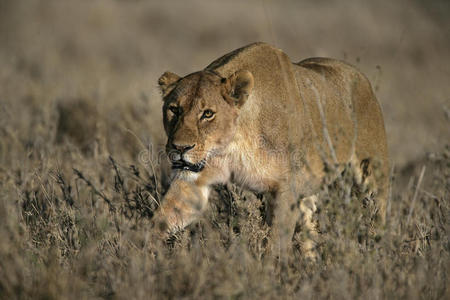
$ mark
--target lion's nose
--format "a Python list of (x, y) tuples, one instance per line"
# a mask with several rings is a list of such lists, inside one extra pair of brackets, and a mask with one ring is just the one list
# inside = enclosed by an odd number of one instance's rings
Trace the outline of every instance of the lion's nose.
[(182, 145), (172, 144), (172, 147), (176, 150), (180, 152), (182, 154), (194, 148), (195, 147), (195, 143), (194, 145)]
[(192, 149), (195, 147), (195, 143), (194, 145), (182, 145), (172, 144), (172, 147), (173, 149), (170, 154), (170, 158), (172, 161), (176, 161), (181, 160), (183, 154)]

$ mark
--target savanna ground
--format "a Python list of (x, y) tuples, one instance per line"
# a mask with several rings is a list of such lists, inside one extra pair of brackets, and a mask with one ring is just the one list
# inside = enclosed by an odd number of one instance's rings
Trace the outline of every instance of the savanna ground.
[[(447, 1), (331, 1), (189, 1), (148, 2), (144, 1), (2, 1), (0, 5), (0, 298), (77, 299), (81, 298), (136, 299), (159, 298), (330, 298), (334, 299), (365, 298), (449, 299), (450, 169), (450, 21), (450, 7)], [(156, 240), (148, 224), (164, 192), (164, 159), (160, 151), (164, 145), (160, 98), (155, 81), (163, 71), (170, 70), (183, 75), (202, 68), (221, 54), (260, 39), (284, 49), (294, 61), (313, 56), (327, 56), (347, 60), (369, 76), (384, 112), (392, 162), (392, 185), (386, 227), (372, 227), (373, 207), (353, 193), (349, 199), (338, 186), (352, 186), (351, 177), (346, 173), (336, 181), (325, 183), (320, 193), (319, 212), (315, 217), (320, 231), (317, 262), (307, 261), (297, 250), (290, 256), (288, 269), (281, 269), (272, 255), (266, 252), (267, 230), (261, 212), (265, 200), (234, 186), (218, 186), (206, 216), (168, 242)], [(295, 245), (300, 245), (304, 234), (300, 228)]]

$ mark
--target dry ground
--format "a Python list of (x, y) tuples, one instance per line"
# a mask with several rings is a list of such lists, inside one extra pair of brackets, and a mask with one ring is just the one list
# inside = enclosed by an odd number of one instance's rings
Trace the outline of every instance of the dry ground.
[[(2, 0), (0, 4), (0, 298), (78, 299), (83, 298), (137, 299), (158, 298), (330, 298), (335, 299), (362, 298), (449, 299), (450, 171), (450, 5), (445, 1), (340, 1), (117, 1)], [(393, 182), (386, 228), (372, 228), (370, 203), (363, 206), (355, 194), (350, 203), (344, 203), (341, 190), (332, 182), (325, 184), (321, 192), (317, 221), (321, 233), (317, 251), (320, 255), (317, 262), (306, 261), (297, 251), (289, 258), (289, 269), (280, 269), (275, 258), (265, 251), (268, 228), (262, 222), (261, 201), (254, 195), (234, 186), (218, 187), (206, 217), (168, 243), (154, 239), (148, 224), (164, 190), (160, 150), (164, 144), (161, 116), (161, 103), (155, 81), (163, 71), (170, 70), (183, 75), (202, 68), (218, 56), (243, 45), (260, 40), (269, 42), (285, 50), (295, 62), (313, 56), (327, 56), (346, 60), (361, 69), (371, 80), (384, 112), (393, 166)], [(304, 234), (300, 230), (296, 237), (300, 246)], [(351, 184), (346, 176), (342, 176), (343, 184)]]

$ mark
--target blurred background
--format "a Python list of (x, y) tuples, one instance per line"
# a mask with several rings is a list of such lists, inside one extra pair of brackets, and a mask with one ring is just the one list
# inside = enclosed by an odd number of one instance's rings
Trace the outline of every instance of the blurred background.
[[(448, 299), (449, 284), (450, 98), (450, 0), (400, 0), (292, 1), (258, 0), (240, 1), (24, 0), (0, 0), (0, 299), (180, 299), (246, 299), (391, 299)], [(263, 222), (264, 200), (231, 185), (215, 187), (206, 216), (170, 243), (153, 237), (149, 222), (164, 193), (164, 167), (154, 163), (155, 155), (165, 144), (161, 113), (162, 103), (157, 84), (158, 77), (167, 70), (183, 75), (200, 70), (222, 55), (254, 41), (266, 41), (285, 51), (294, 62), (315, 56), (325, 56), (345, 60), (360, 69), (370, 80), (384, 113), (391, 158), (394, 163), (394, 183), (388, 207), (389, 225), (379, 230), (372, 228), (374, 207), (364, 199), (347, 203), (342, 196), (341, 181), (322, 186), (317, 219), (320, 230), (318, 249), (321, 258), (316, 265), (294, 253), (290, 258), (292, 264), (285, 271), (273, 253), (267, 255), (269, 227)], [(299, 232), (299, 243), (293, 243), (301, 247), (303, 233)]]
[(3, 161), (10, 159), (14, 141), (29, 150), (50, 140), (57, 144), (64, 140), (78, 145), (82, 151), (92, 152), (92, 145), (114, 155), (134, 159), (141, 148), (149, 143), (161, 146), (165, 142), (161, 117), (161, 101), (156, 82), (160, 74), (167, 70), (183, 75), (203, 68), (219, 56), (244, 45), (257, 41), (264, 41), (283, 49), (294, 62), (313, 56), (325, 56), (344, 60), (354, 65), (367, 75), (383, 108), (392, 159), (399, 168), (442, 149), (444, 144), (450, 140), (450, 2), (410, 0), (390, 1), (267, 1), (114, 1), (106, 0), (88, 1), (32, 0), (26, 1), (0, 0), (0, 137), (10, 139), (10, 143), (2, 144)]

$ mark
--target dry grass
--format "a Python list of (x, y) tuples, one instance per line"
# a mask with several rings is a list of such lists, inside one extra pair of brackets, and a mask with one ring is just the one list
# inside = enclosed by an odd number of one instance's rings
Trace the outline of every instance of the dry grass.
[[(449, 297), (450, 237), (450, 164), (448, 83), (449, 42), (445, 37), (449, 30), (448, 7), (442, 0), (439, 10), (413, 1), (397, 3), (356, 2), (323, 4), (255, 1), (234, 5), (217, 1), (168, 4), (133, 1), (1, 1), (0, 10), (0, 298), (78, 299), (83, 298), (137, 299), (158, 298), (369, 298), (445, 299)], [(339, 183), (329, 182), (322, 187), (316, 220), (320, 231), (317, 262), (306, 261), (297, 250), (291, 254), (288, 269), (280, 268), (276, 259), (266, 251), (268, 229), (263, 220), (264, 200), (235, 186), (217, 186), (205, 218), (167, 242), (155, 239), (148, 223), (166, 188), (165, 162), (160, 153), (164, 140), (161, 123), (161, 104), (156, 87), (156, 77), (168, 68), (183, 74), (203, 67), (219, 55), (255, 40), (274, 42), (297, 60), (310, 56), (321, 55), (347, 59), (365, 72), (373, 83), (384, 110), (394, 165), (392, 191), (388, 209), (388, 224), (383, 228), (372, 227), (373, 206), (354, 192), (346, 203), (339, 186), (352, 186), (351, 175), (344, 173)], [(293, 243), (298, 249), (305, 233), (300, 229)], [(247, 13), (251, 6), (258, 8), (251, 15)]]

